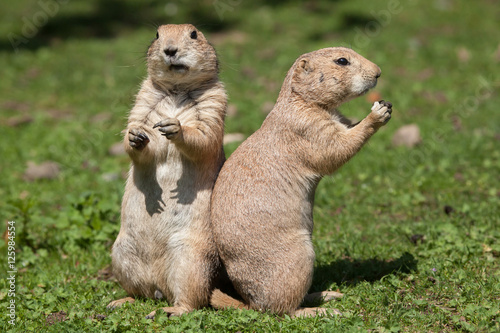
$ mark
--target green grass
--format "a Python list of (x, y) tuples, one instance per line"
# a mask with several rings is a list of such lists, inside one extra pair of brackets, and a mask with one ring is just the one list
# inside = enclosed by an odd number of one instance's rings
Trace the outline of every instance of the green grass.
[[(2, 270), (0, 283), (1, 331), (24, 332), (126, 332), (207, 332), (307, 331), (312, 332), (388, 331), (417, 332), (500, 332), (500, 119), (498, 90), (500, 86), (498, 26), (499, 6), (493, 1), (341, 1), (217, 1), (230, 7), (223, 13), (209, 0), (201, 1), (195, 6), (187, 0), (167, 4), (159, 1), (70, 1), (53, 7), (54, 13), (15, 53), (9, 38), (22, 35), (27, 21), (42, 19), (40, 2), (27, 0), (0, 4), (0, 126), (3, 138), (0, 142), (0, 233), (5, 231), (9, 221), (16, 221), (16, 319), (14, 327), (7, 322), (8, 290), (7, 242), (0, 242)], [(129, 157), (108, 155), (109, 147), (120, 140), (127, 114), (145, 72), (144, 53), (155, 33), (155, 24), (194, 22), (217, 47), (221, 65), (221, 75), (237, 113), (227, 118), (226, 132), (241, 132), (248, 136), (259, 127), (265, 117), (264, 106), (275, 101), (286, 72), (300, 54), (329, 46), (349, 46), (380, 66), (383, 73), (376, 91), (394, 104), (393, 118), (347, 166), (321, 182), (316, 194), (314, 242), (317, 258), (313, 290), (340, 290), (346, 297), (323, 306), (340, 309), (344, 316), (294, 320), (250, 311), (204, 309), (172, 320), (160, 315), (153, 322), (143, 319), (147, 313), (168, 303), (143, 300), (111, 312), (105, 309), (109, 301), (126, 296), (122, 288), (105, 274), (110, 262), (110, 249), (119, 229), (119, 209)], [(59, 163), (61, 171), (56, 179), (25, 182), (23, 177), (28, 161), (39, 163), (48, 160)], [(403, 124), (418, 123), (424, 142), (415, 148), (393, 148), (391, 136)], [(346, 115), (359, 119), (368, 114), (371, 104), (364, 96), (341, 108)], [(12, 121), (24, 117), (30, 121), (13, 126)], [(234, 143), (225, 147), (228, 155), (238, 146)], [(58, 322), (51, 313), (66, 312)], [(446, 215), (445, 205), (454, 209)]]

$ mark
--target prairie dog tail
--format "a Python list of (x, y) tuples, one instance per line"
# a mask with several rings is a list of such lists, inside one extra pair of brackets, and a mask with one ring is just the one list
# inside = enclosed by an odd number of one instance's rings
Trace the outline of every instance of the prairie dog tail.
[(216, 309), (224, 309), (230, 307), (238, 309), (250, 309), (249, 305), (246, 304), (241, 301), (234, 298), (224, 293), (220, 290), (219, 289), (215, 289), (212, 293), (210, 301), (211, 306), (215, 308)]

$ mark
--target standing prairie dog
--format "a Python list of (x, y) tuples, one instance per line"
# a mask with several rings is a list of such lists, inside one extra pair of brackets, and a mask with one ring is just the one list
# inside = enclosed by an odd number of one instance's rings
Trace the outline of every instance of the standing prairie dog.
[[(228, 159), (219, 173), (212, 196), (211, 221), (218, 251), (232, 283), (244, 302), (233, 299), (215, 289), (211, 303), (214, 307), (221, 308), (232, 306), (300, 316), (326, 312), (324, 308), (299, 308), (311, 284), (315, 257), (311, 237), (313, 226), (313, 208), (315, 189), (323, 176), (333, 173), (355, 155), (369, 138), (390, 119), (392, 104), (382, 101), (374, 104), (369, 115), (354, 126), (336, 110), (341, 104), (366, 92), (376, 84), (381, 72), (379, 67), (350, 49), (340, 47), (323, 49), (303, 55), (297, 59), (287, 74), (276, 104), (259, 130), (247, 139)], [(336, 297), (335, 293), (323, 292), (316, 296)]]
[[(208, 305), (219, 262), (209, 223), (211, 194), (216, 177), (225, 159), (222, 145), (224, 120), (227, 104), (226, 92), (218, 77), (218, 64), (215, 51), (201, 32), (190, 24), (159, 26), (156, 38), (148, 49), (147, 56), (148, 75), (142, 85), (130, 114), (124, 140), (125, 148), (132, 161), (122, 203), (121, 228), (112, 250), (112, 260), (113, 272), (119, 282), (131, 297), (166, 298), (173, 306), (163, 310), (171, 315), (177, 315)], [(113, 308), (133, 299), (129, 297), (109, 303), (108, 307)]]

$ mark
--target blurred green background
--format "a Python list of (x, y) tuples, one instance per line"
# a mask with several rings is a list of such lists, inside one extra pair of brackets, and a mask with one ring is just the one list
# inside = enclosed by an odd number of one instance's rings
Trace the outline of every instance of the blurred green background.
[[(5, 232), (8, 221), (15, 221), (18, 277), (17, 324), (3, 328), (24, 331), (46, 329), (137, 331), (166, 329), (246, 331), (271, 330), (347, 331), (354, 329), (384, 331), (498, 331), (500, 224), (500, 119), (498, 90), (500, 86), (500, 6), (494, 0), (411, 0), (369, 1), (353, 0), (269, 1), (221, 0), (184, 1), (24, 0), (0, 3), (0, 143), (0, 232)], [(317, 270), (312, 289), (340, 289), (347, 298), (331, 305), (344, 311), (344, 318), (290, 321), (250, 312), (203, 310), (172, 322), (142, 320), (159, 302), (146, 301), (109, 314), (104, 310), (108, 302), (125, 294), (114, 281), (102, 276), (110, 262), (109, 251), (119, 229), (119, 209), (129, 158), (115, 150), (140, 83), (146, 74), (145, 53), (158, 25), (168, 23), (192, 23), (202, 31), (217, 50), (230, 104), (225, 131), (248, 136), (258, 128), (272, 107), (288, 69), (299, 55), (324, 47), (349, 46), (382, 68), (382, 76), (373, 92), (341, 107), (343, 114), (358, 120), (367, 115), (374, 100), (385, 98), (394, 104), (393, 118), (347, 166), (321, 182), (316, 195), (314, 240), (317, 254)], [(417, 124), (421, 138), (406, 148), (392, 140), (400, 126)], [(6, 282), (3, 278), (0, 303), (7, 305)], [(231, 142), (224, 147), (228, 156), (240, 142)], [(65, 310), (62, 323), (50, 314)], [(45, 162), (52, 163), (41, 171), (35, 167)]]

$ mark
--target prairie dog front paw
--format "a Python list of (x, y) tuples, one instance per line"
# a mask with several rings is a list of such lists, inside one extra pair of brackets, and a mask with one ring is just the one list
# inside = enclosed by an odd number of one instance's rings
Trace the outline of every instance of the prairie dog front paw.
[(371, 116), (374, 118), (375, 122), (384, 125), (391, 119), (392, 109), (392, 103), (387, 101), (381, 100), (382, 101), (375, 102), (372, 107), (371, 110)]
[(129, 145), (134, 148), (138, 150), (142, 150), (149, 142), (149, 138), (143, 131), (138, 128), (130, 128), (128, 132), (128, 135)]
[(174, 140), (178, 138), (181, 134), (182, 128), (179, 120), (175, 118), (167, 118), (157, 123), (152, 127), (154, 128), (158, 128), (159, 126), (159, 130), (163, 136), (170, 140)]

